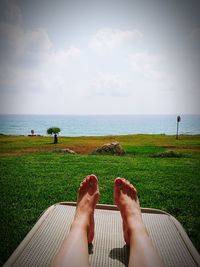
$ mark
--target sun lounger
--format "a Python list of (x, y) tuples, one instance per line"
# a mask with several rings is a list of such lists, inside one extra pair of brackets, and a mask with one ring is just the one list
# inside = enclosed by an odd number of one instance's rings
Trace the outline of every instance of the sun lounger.
[[(22, 267), (41, 266), (48, 266), (50, 262), (60, 247), (64, 238), (69, 231), (74, 215), (76, 203), (67, 202), (54, 205), (48, 208), (43, 214), (32, 229), (10, 257), (7, 261), (4, 266), (18, 266)], [(166, 266), (171, 266), (176, 267), (183, 266), (187, 267), (200, 266), (200, 256), (181, 225), (174, 217), (160, 210), (152, 209), (142, 208), (142, 217), (154, 244), (163, 260)], [(96, 267), (116, 267), (127, 266), (129, 253), (128, 248), (125, 244), (123, 238), (121, 217), (116, 207), (109, 205), (98, 205), (95, 214), (95, 238), (92, 246), (89, 246), (90, 260), (90, 265)]]

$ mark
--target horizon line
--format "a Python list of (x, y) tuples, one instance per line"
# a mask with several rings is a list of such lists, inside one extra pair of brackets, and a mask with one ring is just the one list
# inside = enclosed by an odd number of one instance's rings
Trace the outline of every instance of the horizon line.
[(77, 114), (68, 114), (64, 113), (54, 114), (47, 114), (43, 113), (39, 114), (30, 113), (24, 114), (26, 113), (2, 113), (0, 116), (141, 116), (146, 115), (144, 116), (150, 115), (148, 116), (155, 115), (170, 115), (174, 116), (181, 115), (179, 116), (191, 115), (195, 115), (200, 116), (200, 113), (135, 113), (117, 114), (118, 113), (112, 114), (107, 113), (97, 114)]

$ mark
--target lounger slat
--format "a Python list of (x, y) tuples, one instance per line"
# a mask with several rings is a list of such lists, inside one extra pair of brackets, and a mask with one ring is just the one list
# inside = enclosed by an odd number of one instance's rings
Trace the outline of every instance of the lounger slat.
[[(17, 267), (48, 266), (60, 247), (65, 237), (69, 232), (71, 223), (73, 219), (75, 211), (75, 207), (73, 203), (60, 203), (49, 208), (41, 217), (33, 228), (4, 265), (4, 267), (12, 266)], [(155, 247), (165, 263), (166, 266), (173, 267), (187, 267), (200, 266), (199, 254), (198, 253), (187, 236), (184, 230), (176, 220), (168, 214), (158, 210), (142, 209), (142, 217)], [(124, 243), (121, 217), (119, 212), (115, 206), (100, 205), (95, 212), (95, 237), (92, 250), (89, 258), (91, 266), (96, 267), (108, 266), (111, 267), (120, 267), (128, 265), (129, 249)]]

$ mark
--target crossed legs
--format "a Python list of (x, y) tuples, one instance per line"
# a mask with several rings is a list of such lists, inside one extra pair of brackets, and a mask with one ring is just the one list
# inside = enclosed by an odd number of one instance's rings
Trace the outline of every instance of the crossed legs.
[[(77, 267), (81, 266), (85, 267), (89, 267), (88, 243), (91, 243), (94, 237), (94, 210), (99, 198), (99, 192), (97, 176), (91, 175), (86, 177), (80, 185), (77, 198), (77, 206), (75, 216), (69, 234), (65, 239), (59, 251), (53, 260), (50, 266), (53, 267)], [(130, 246), (129, 267), (151, 267), (164, 266), (151, 241), (142, 220), (140, 207), (136, 189), (126, 180), (121, 178), (117, 178), (114, 183), (114, 200), (121, 214), (123, 222), (123, 231), (126, 244)]]

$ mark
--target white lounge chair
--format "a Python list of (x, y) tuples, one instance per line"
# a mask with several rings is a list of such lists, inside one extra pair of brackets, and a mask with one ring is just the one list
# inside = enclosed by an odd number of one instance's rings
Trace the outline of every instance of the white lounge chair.
[[(74, 216), (76, 203), (68, 202), (53, 205), (46, 210), (29, 233), (13, 253), (4, 265), (4, 267), (13, 266), (27, 267), (36, 266), (48, 266), (50, 262), (60, 247), (64, 238), (67, 234)], [(142, 217), (154, 244), (163, 260), (166, 266), (175, 267), (184, 267), (200, 266), (200, 256), (181, 225), (174, 217), (160, 210), (146, 208), (142, 208)], [(90, 247), (90, 265), (96, 267), (119, 267), (128, 265), (128, 248), (125, 244), (123, 238), (122, 225), (120, 213), (115, 206), (109, 205), (98, 205), (95, 214), (95, 238), (93, 243), (93, 247)]]

